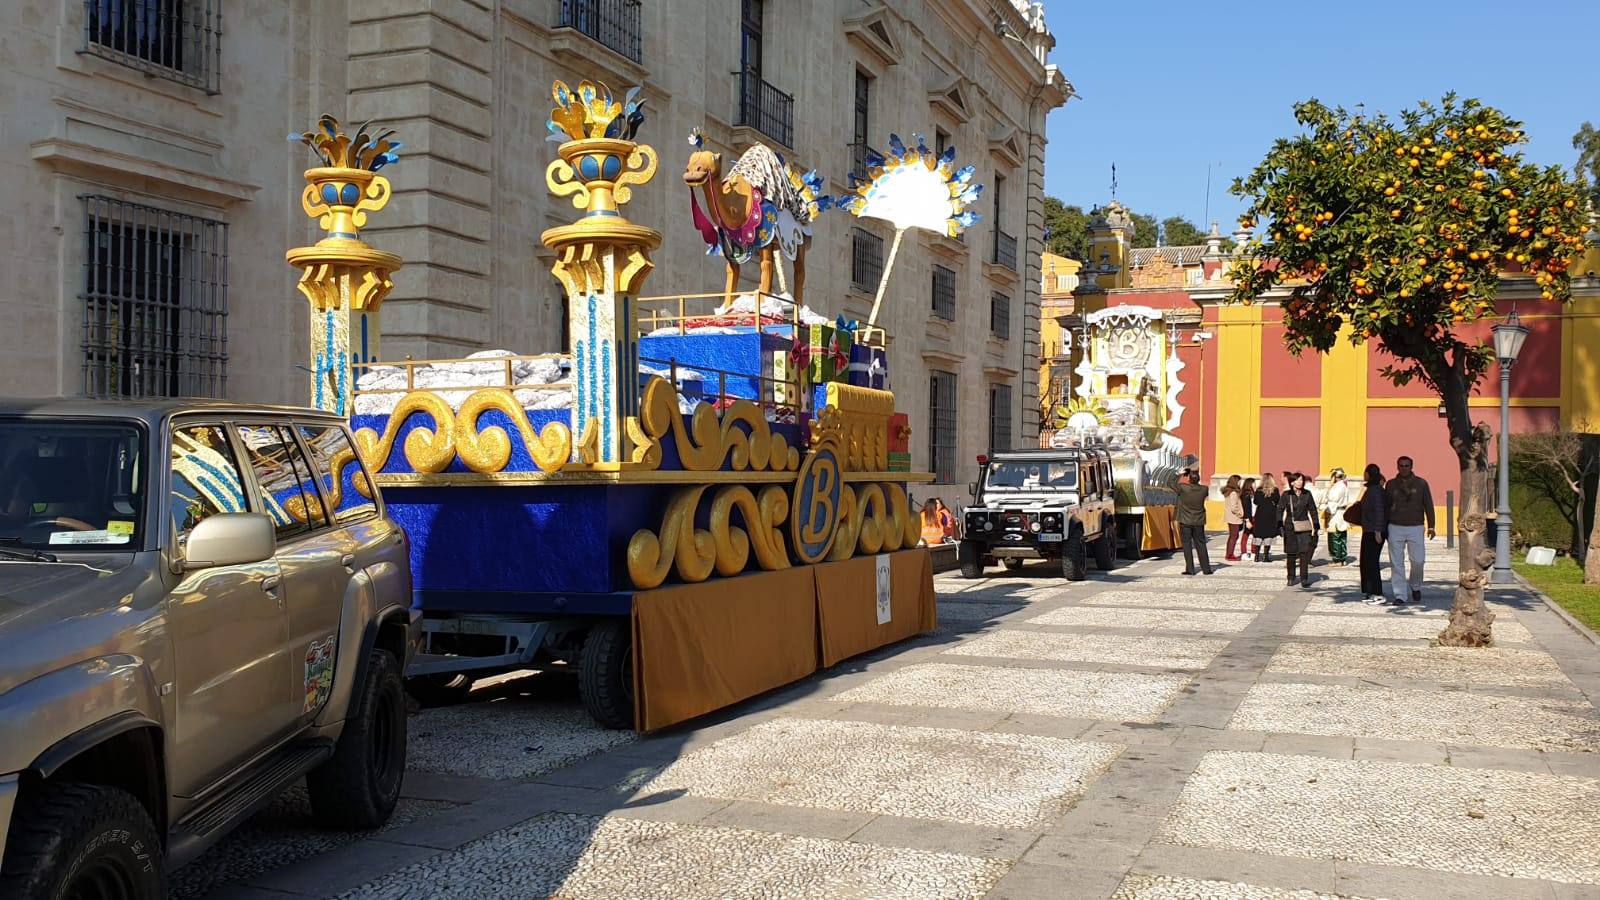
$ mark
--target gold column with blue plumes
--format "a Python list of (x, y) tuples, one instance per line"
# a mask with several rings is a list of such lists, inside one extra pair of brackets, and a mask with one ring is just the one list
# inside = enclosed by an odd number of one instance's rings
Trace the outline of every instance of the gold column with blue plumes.
[(328, 233), (313, 246), (290, 249), (286, 261), (303, 271), (297, 288), (311, 302), (311, 406), (345, 416), (352, 415), (355, 381), (366, 367), (381, 360), (380, 305), (394, 285), (390, 276), (403, 265), (399, 256), (375, 249), (360, 238), (359, 228), (365, 224), (367, 213), (383, 209), (392, 194), (389, 183), (377, 170), (398, 161), (399, 142), (392, 140), (393, 131), (377, 133), (364, 124), (353, 137), (344, 133), (333, 116), (323, 115), (315, 130), (288, 136), (309, 146), (322, 165), (305, 170), (308, 185), (302, 195), (302, 209)]
[(617, 103), (606, 85), (582, 81), (575, 90), (556, 80), (552, 93), (555, 104), (548, 125), (551, 141), (559, 141), (558, 158), (547, 167), (547, 185), (555, 196), (571, 196), (574, 207), (585, 212), (577, 222), (545, 230), (541, 241), (556, 254), (552, 270), (566, 290), (572, 341), (574, 403), (572, 425), (577, 461), (603, 468), (618, 467), (646, 444), (637, 430), (640, 388), (636, 299), (640, 287), (654, 266), (649, 254), (661, 244), (660, 232), (627, 221), (618, 210), (631, 197), (631, 185), (646, 184), (656, 172), (658, 157), (654, 149), (632, 140), (644, 118), (636, 87)]

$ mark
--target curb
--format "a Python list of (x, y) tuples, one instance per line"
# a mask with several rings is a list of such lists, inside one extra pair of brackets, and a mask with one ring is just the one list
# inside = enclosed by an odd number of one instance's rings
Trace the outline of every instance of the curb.
[(1519, 584), (1530, 591), (1542, 601), (1548, 610), (1552, 611), (1572, 629), (1593, 644), (1600, 646), (1600, 636), (1568, 612), (1558, 603), (1538, 589), (1520, 573), (1513, 571), (1514, 576)]

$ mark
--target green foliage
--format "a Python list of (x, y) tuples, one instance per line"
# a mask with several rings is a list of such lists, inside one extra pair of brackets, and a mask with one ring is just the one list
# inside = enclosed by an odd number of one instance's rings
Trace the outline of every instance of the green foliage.
[(1073, 259), (1086, 260), (1089, 254), (1090, 244), (1088, 231), (1089, 217), (1082, 208), (1075, 205), (1065, 205), (1058, 198), (1045, 196), (1043, 208), (1045, 224), (1050, 234), (1045, 246), (1048, 252)]
[(1572, 145), (1578, 152), (1578, 159), (1574, 168), (1580, 181), (1586, 185), (1593, 201), (1600, 206), (1600, 130), (1587, 121), (1582, 124), (1572, 140)]
[(1532, 566), (1522, 562), (1514, 562), (1514, 569), (1542, 592), (1591, 629), (1600, 631), (1600, 586), (1583, 585), (1583, 568), (1579, 562), (1569, 557), (1558, 557), (1553, 566)]
[(1514, 262), (1534, 276), (1545, 300), (1569, 299), (1569, 266), (1581, 251), (1585, 226), (1580, 189), (1556, 167), (1541, 168), (1524, 162), (1514, 147), (1525, 140), (1521, 124), (1474, 99), (1459, 102), (1450, 94), (1437, 106), (1426, 102), (1394, 119), (1352, 113), (1311, 100), (1294, 107), (1301, 134), (1278, 140), (1259, 166), (1231, 190), (1251, 203), (1240, 223), (1245, 229), (1270, 221), (1269, 234), (1252, 242), (1250, 256), (1234, 267), (1231, 301), (1249, 304), (1281, 290), (1287, 346), (1293, 351), (1328, 351), (1345, 327), (1354, 343), (1375, 340), (1399, 362), (1384, 373), (1398, 385), (1420, 378), (1451, 404), (1452, 432), (1471, 432), (1464, 400), (1492, 361), (1488, 347), (1457, 337), (1455, 327), (1492, 314), (1502, 269)]
[(1132, 248), (1146, 248), (1156, 246), (1158, 235), (1158, 223), (1154, 216), (1139, 213), (1129, 210), (1135, 229), (1133, 237)]
[(1170, 246), (1187, 246), (1204, 244), (1208, 235), (1190, 221), (1180, 216), (1171, 216), (1162, 220), (1161, 225), (1163, 232), (1163, 244)]

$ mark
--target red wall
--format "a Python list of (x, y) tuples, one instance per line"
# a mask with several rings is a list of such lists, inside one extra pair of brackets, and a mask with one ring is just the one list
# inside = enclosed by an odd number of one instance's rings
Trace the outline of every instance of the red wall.
[(1280, 479), (1282, 471), (1300, 471), (1313, 476), (1320, 465), (1320, 409), (1308, 407), (1283, 408), (1263, 407), (1261, 411), (1261, 463), (1263, 472), (1270, 472)]
[[(1436, 407), (1422, 408), (1378, 408), (1368, 410), (1367, 462), (1378, 464), (1387, 477), (1395, 473), (1395, 461), (1401, 454), (1413, 457), (1416, 474), (1428, 479), (1435, 490), (1435, 504), (1444, 505), (1444, 489), (1457, 489), (1459, 464), (1450, 444), (1446, 421), (1438, 415)], [(1510, 412), (1512, 434), (1549, 430), (1559, 426), (1559, 408), (1513, 407)], [(1488, 424), (1496, 436), (1491, 452), (1491, 462), (1498, 456), (1499, 410), (1494, 407), (1474, 407), (1472, 413), (1473, 421)]]
[[(1541, 318), (1523, 321), (1531, 330), (1519, 357), (1519, 363), (1512, 378), (1512, 397), (1556, 398), (1561, 393), (1561, 319)], [(1425, 398), (1435, 396), (1417, 380), (1403, 388), (1397, 388), (1378, 372), (1394, 359), (1384, 352), (1375, 343), (1370, 344), (1368, 386), (1369, 397), (1397, 397)], [(1456, 331), (1457, 335), (1469, 344), (1479, 341), (1492, 345), (1492, 329), (1498, 320), (1488, 319), (1461, 326)], [(1492, 365), (1479, 386), (1476, 396), (1498, 397), (1499, 368)], [(1524, 303), (1519, 311), (1530, 315), (1549, 314), (1560, 311), (1555, 305), (1532, 305)], [(1514, 304), (1503, 302), (1499, 304), (1499, 313), (1509, 314)]]

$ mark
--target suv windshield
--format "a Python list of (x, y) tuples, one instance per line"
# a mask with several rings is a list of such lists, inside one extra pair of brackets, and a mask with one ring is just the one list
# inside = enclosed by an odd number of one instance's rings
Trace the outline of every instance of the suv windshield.
[(986, 474), (985, 489), (1005, 491), (1071, 489), (1076, 487), (1078, 462), (1074, 461), (1042, 461), (1038, 462), (991, 462)]
[(144, 501), (141, 430), (130, 424), (0, 419), (0, 536), (0, 546), (56, 551), (82, 549), (138, 550)]

